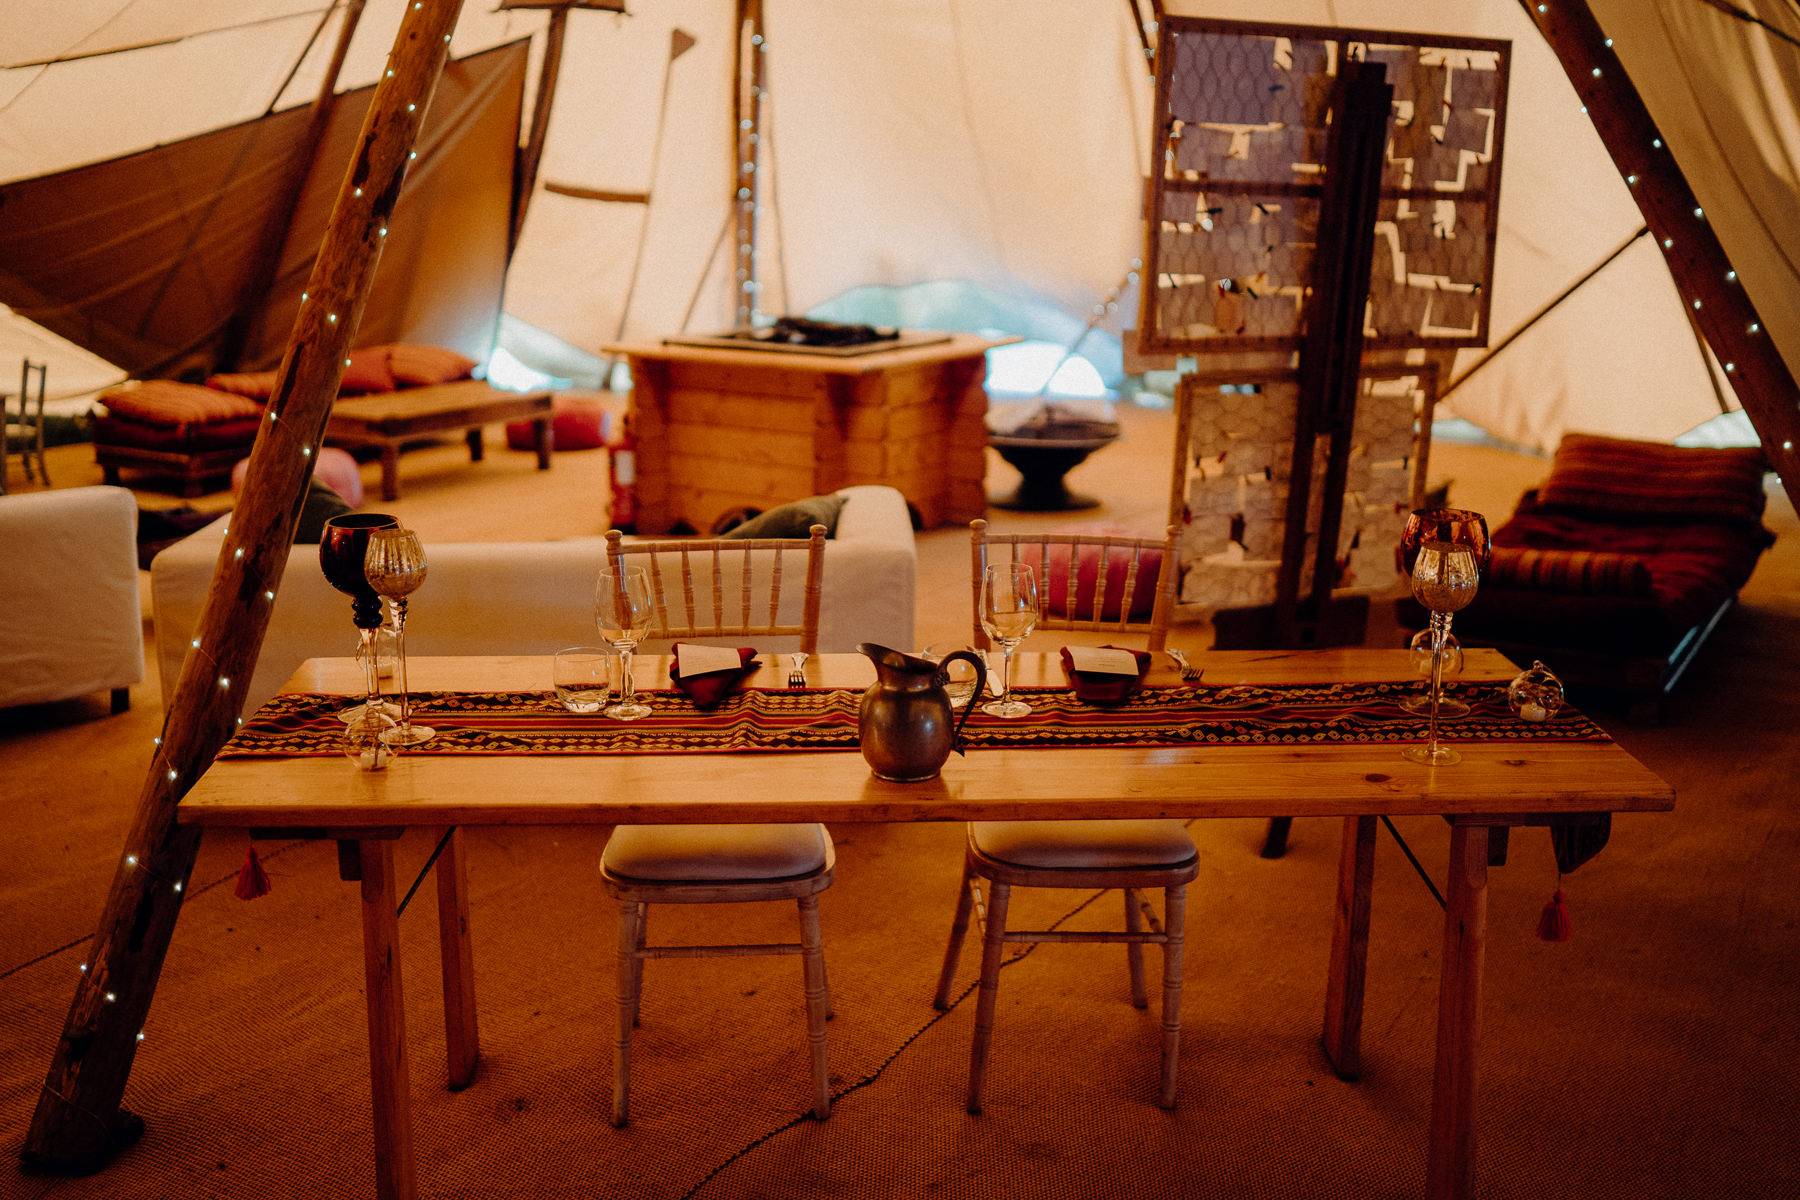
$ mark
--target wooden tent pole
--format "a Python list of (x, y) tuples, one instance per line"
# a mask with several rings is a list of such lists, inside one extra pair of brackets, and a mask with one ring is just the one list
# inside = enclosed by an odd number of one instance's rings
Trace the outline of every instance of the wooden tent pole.
[(1737, 397), (1761, 437), (1763, 453), (1781, 477), (1791, 500), (1800, 494), (1800, 387), (1769, 335), (1680, 168), (1585, 0), (1563, 0), (1554, 4), (1524, 3), (1524, 8), (1558, 58), (1616, 166), (1621, 171), (1662, 252), (1685, 305), (1730, 378)]
[(292, 171), (280, 194), (281, 205), (270, 212), (255, 251), (255, 261), (217, 348), (216, 363), (223, 370), (237, 370), (248, 333), (265, 301), (275, 278), (305, 182), (313, 166), (335, 103), (337, 81), (367, 0), (347, 0), (342, 25), (320, 88), (313, 102)]
[(551, 10), (546, 33), (545, 49), (535, 96), (531, 126), (526, 143), (520, 152), (508, 245), (509, 260), (519, 240), (529, 204), (534, 193), (558, 81), (565, 42), (569, 8), (564, 4)]
[(415, 140), (444, 63), (462, 0), (421, 0), (408, 7), (361, 131), (290, 337), (197, 627), (86, 962), (28, 1132), (24, 1153), (27, 1161), (47, 1168), (93, 1170), (142, 1125), (119, 1106), (200, 842), (200, 831), (176, 822), (178, 802), (237, 726), (243, 686), (256, 662), (323, 430), (374, 278), (386, 226), (400, 193)]

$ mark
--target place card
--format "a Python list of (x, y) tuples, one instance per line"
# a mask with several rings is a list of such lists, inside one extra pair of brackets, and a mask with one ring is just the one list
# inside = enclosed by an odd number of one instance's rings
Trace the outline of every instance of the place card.
[(1072, 670), (1083, 673), (1128, 675), (1135, 676), (1139, 674), (1139, 665), (1136, 657), (1131, 651), (1102, 647), (1068, 647)]
[(694, 645), (684, 643), (677, 647), (677, 665), (680, 675), (685, 678), (721, 671), (737, 671), (743, 666), (737, 648)]

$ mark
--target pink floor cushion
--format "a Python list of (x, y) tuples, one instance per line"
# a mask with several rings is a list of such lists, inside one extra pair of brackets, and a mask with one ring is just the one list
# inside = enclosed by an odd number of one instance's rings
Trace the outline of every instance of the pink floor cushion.
[[(1033, 566), (1039, 576), (1040, 601), (1046, 612), (1056, 616), (1111, 622), (1120, 620), (1119, 606), (1130, 570), (1131, 550), (1113, 547), (1106, 552), (1106, 576), (1103, 611), (1094, 614), (1094, 597), (1103, 548), (1098, 545), (1081, 545), (1076, 554), (1075, 613), (1068, 612), (1071, 547), (1067, 545), (1050, 545), (1048, 570), (1042, 563), (1042, 547), (1022, 544), (1019, 548), (1019, 560)], [(1153, 613), (1162, 557), (1160, 549), (1146, 550), (1139, 561), (1132, 591), (1130, 620), (1148, 620)], [(1142, 538), (1142, 533), (1118, 526), (1095, 523), (1062, 527), (1057, 532), (1064, 534), (1111, 535), (1126, 538)]]
[[(360, 507), (364, 498), (364, 490), (359, 467), (355, 459), (345, 450), (334, 447), (320, 447), (313, 475), (330, 487), (352, 508)], [(232, 472), (230, 487), (234, 496), (240, 492), (248, 465), (248, 458), (238, 461)]]
[[(605, 445), (610, 423), (609, 415), (600, 403), (557, 395), (553, 401), (552, 433), (554, 449), (560, 451), (600, 448)], [(535, 436), (532, 421), (510, 422), (506, 427), (507, 446), (515, 450), (535, 449)]]

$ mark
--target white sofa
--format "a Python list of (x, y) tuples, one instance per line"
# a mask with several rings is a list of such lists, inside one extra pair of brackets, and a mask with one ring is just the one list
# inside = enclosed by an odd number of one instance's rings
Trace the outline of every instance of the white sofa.
[[(593, 588), (604, 554), (603, 537), (532, 543), (427, 543), (428, 579), (409, 604), (407, 630), (408, 655), (547, 655), (567, 646), (597, 642), (593, 613)], [(916, 552), (909, 514), (903, 496), (891, 487), (870, 485), (842, 489), (846, 500), (826, 549), (819, 651), (850, 652), (862, 640), (904, 648), (913, 645)], [(271, 697), (306, 658), (353, 654), (356, 643), (349, 600), (322, 579), (316, 545), (299, 544), (291, 552), (244, 704), (247, 714)], [(165, 703), (171, 698), (212, 577), (226, 521), (222, 518), (159, 553), (152, 562), (152, 610)], [(760, 650), (783, 651), (797, 648), (792, 638), (757, 643)], [(791, 600), (797, 623), (800, 589), (784, 589), (783, 616)]]
[(123, 712), (129, 706), (129, 687), (144, 678), (143, 630), (136, 542), (138, 511), (134, 494), (120, 487), (96, 486), (0, 496), (0, 707), (64, 700), (103, 690), (111, 693), (112, 712)]

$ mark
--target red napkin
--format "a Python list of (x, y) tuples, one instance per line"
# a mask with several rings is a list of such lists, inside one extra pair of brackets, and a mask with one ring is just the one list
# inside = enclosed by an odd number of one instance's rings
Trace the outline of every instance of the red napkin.
[(683, 679), (679, 670), (680, 643), (674, 643), (671, 647), (670, 678), (674, 685), (691, 699), (697, 708), (707, 709), (720, 703), (734, 690), (737, 684), (751, 673), (759, 664), (753, 662), (757, 651), (752, 647), (737, 647), (736, 651), (740, 664), (738, 669), (713, 671)]
[[(1113, 673), (1075, 671), (1069, 648), (1060, 648), (1062, 669), (1077, 698), (1089, 703), (1104, 704), (1121, 703), (1138, 690), (1153, 660), (1149, 652), (1129, 650), (1138, 664), (1138, 672), (1135, 676)], [(1105, 649), (1127, 649), (1109, 646)]]

